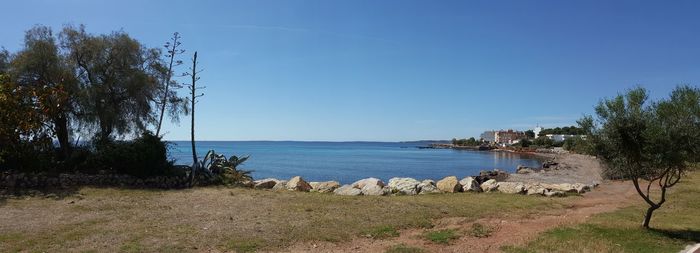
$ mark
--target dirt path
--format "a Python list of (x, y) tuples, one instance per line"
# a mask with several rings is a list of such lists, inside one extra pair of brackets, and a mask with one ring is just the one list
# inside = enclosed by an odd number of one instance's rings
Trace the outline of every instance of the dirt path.
[[(432, 230), (449, 229), (457, 229), (462, 236), (449, 245), (435, 244), (421, 238), (426, 229), (409, 229), (400, 231), (400, 237), (383, 240), (377, 240), (366, 238), (358, 238), (346, 243), (310, 242), (297, 244), (281, 252), (384, 252), (387, 248), (399, 244), (426, 249), (429, 252), (499, 252), (500, 247), (506, 245), (521, 245), (535, 238), (537, 234), (561, 225), (581, 223), (592, 215), (612, 211), (636, 203), (638, 199), (632, 185), (628, 182), (607, 181), (575, 202), (565, 210), (551, 212), (543, 211), (541, 215), (530, 217), (504, 218), (505, 219), (490, 218), (471, 221), (461, 218), (446, 218), (435, 221)], [(473, 237), (468, 235), (474, 221), (493, 228), (491, 236), (484, 238)]]

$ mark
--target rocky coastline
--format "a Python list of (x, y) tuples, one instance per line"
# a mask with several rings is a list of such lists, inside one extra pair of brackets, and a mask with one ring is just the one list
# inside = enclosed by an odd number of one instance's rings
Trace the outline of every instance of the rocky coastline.
[[(365, 195), (370, 196), (407, 195), (471, 192), (499, 192), (503, 193), (550, 196), (564, 196), (568, 193), (580, 194), (589, 191), (597, 186), (600, 179), (595, 176), (597, 163), (595, 158), (578, 155), (554, 156), (547, 155), (548, 159), (538, 168), (519, 166), (513, 174), (498, 169), (481, 171), (478, 175), (459, 177), (449, 176), (437, 181), (429, 179), (420, 180), (406, 177), (394, 177), (385, 182), (377, 178), (365, 178), (349, 184), (343, 185), (336, 181), (308, 182), (299, 175), (286, 180), (271, 178), (242, 182), (241, 186), (260, 190), (314, 192), (353, 196)], [(188, 176), (162, 176), (145, 179), (124, 175), (112, 174), (89, 175), (85, 174), (61, 174), (53, 177), (45, 174), (35, 174), (2, 172), (0, 176), (0, 189), (8, 190), (66, 188), (85, 186), (108, 187), (177, 189), (190, 187)], [(199, 186), (209, 185), (200, 183)], [(578, 176), (582, 171), (584, 175)]]

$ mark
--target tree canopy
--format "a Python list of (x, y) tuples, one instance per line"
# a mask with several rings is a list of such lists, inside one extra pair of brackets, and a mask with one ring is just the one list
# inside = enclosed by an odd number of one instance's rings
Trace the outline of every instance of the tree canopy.
[(671, 94), (669, 98), (654, 102), (649, 101), (648, 92), (642, 88), (633, 89), (624, 94), (600, 102), (595, 108), (596, 116), (587, 116), (579, 121), (580, 126), (586, 130), (594, 154), (602, 158), (609, 168), (606, 174), (610, 177), (631, 179), (638, 193), (649, 206), (642, 226), (648, 227), (653, 211), (659, 208), (666, 200), (666, 190), (680, 181), (686, 171), (693, 168), (692, 163), (697, 163), (700, 158), (700, 103), (700, 89), (688, 86), (678, 86)]

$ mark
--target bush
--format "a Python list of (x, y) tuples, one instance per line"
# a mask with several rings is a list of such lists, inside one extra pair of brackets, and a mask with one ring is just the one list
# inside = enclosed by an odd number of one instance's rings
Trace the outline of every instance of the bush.
[(142, 136), (131, 141), (100, 140), (95, 143), (95, 153), (87, 159), (86, 166), (94, 170), (106, 170), (120, 174), (126, 174), (142, 178), (163, 175), (170, 175), (174, 173), (173, 162), (167, 159), (167, 143), (162, 141), (160, 137), (156, 136), (151, 133), (145, 133)]
[(540, 136), (534, 140), (533, 144), (540, 147), (550, 148), (551, 147), (555, 144), (553, 140), (545, 136)]
[(199, 170), (203, 171), (214, 183), (226, 185), (232, 185), (253, 179), (250, 175), (253, 171), (239, 170), (238, 167), (239, 166), (249, 159), (249, 156), (241, 157), (233, 155), (227, 159), (225, 155), (221, 154), (217, 154), (214, 150), (210, 150), (205, 156), (206, 157), (197, 164)]

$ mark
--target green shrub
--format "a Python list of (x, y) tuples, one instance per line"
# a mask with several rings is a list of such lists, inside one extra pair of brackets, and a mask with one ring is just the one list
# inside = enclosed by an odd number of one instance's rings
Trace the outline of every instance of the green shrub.
[(87, 159), (85, 167), (92, 167), (92, 170), (107, 170), (115, 173), (132, 175), (133, 176), (144, 178), (163, 175), (169, 175), (173, 173), (173, 162), (167, 159), (167, 143), (162, 141), (160, 138), (150, 133), (145, 133), (140, 137), (130, 141), (114, 141), (110, 140), (104, 141), (97, 141), (95, 144), (95, 153)]
[(209, 150), (204, 159), (200, 161), (196, 165), (198, 169), (204, 172), (214, 183), (226, 185), (231, 185), (245, 181), (252, 180), (251, 174), (253, 171), (239, 170), (238, 167), (239, 166), (249, 159), (249, 156), (241, 157), (233, 155), (227, 159), (225, 155), (221, 154), (217, 154), (214, 150)]
[(445, 229), (443, 230), (434, 231), (426, 232), (424, 235), (425, 238), (433, 242), (441, 244), (447, 244), (451, 241), (460, 237), (457, 235), (457, 231), (452, 229)]

